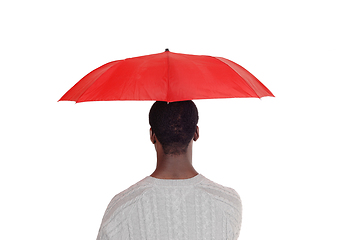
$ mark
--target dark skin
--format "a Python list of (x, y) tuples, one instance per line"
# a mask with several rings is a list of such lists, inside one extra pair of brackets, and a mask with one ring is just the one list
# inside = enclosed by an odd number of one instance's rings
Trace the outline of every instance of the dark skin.
[(163, 148), (161, 144), (158, 140), (155, 134), (153, 132), (151, 127), (150, 132), (150, 141), (154, 144), (157, 155), (157, 165), (156, 169), (150, 176), (161, 179), (186, 179), (194, 177), (198, 174), (192, 165), (192, 149), (193, 141), (196, 141), (199, 137), (199, 129), (197, 125), (196, 130), (193, 138), (189, 144), (184, 154), (164, 154)]

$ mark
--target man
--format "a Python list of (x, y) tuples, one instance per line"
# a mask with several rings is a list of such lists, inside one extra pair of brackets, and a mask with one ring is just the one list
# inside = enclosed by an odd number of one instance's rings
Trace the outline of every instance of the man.
[(155, 240), (179, 239), (198, 240), (208, 239), (223, 240), (237, 240), (240, 231), (242, 211), (241, 202), (239, 196), (233, 189), (222, 186), (209, 180), (195, 170), (192, 165), (192, 143), (199, 138), (198, 119), (198, 111), (193, 101), (169, 102), (154, 102), (149, 114), (150, 130), (150, 138), (155, 147), (157, 155), (157, 167), (153, 173), (129, 188), (118, 194), (113, 198), (108, 206), (102, 221), (97, 240), (127, 240), (131, 239), (140, 240), (146, 239)]

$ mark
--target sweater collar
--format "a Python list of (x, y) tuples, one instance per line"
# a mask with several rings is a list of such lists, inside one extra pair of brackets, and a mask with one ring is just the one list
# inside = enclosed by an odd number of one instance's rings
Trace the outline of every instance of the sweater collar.
[(194, 185), (200, 182), (204, 179), (204, 176), (200, 174), (197, 174), (197, 175), (191, 178), (185, 179), (163, 179), (155, 178), (151, 176), (147, 176), (145, 180), (146, 180), (150, 183), (157, 185), (166, 186), (185, 186)]

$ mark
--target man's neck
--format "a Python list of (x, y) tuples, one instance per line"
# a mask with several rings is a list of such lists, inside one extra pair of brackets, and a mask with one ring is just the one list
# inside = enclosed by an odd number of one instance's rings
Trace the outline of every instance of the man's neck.
[(192, 141), (184, 154), (166, 154), (161, 150), (157, 152), (157, 165), (156, 169), (151, 176), (153, 177), (165, 179), (185, 179), (193, 177), (198, 174), (192, 165)]
[(194, 168), (193, 168), (192, 164), (186, 161), (182, 161), (178, 159), (180, 161), (178, 161), (174, 159), (168, 160), (170, 159), (159, 162), (158, 160), (156, 169), (151, 175), (152, 177), (164, 179), (186, 179), (191, 178), (197, 175), (198, 174)]

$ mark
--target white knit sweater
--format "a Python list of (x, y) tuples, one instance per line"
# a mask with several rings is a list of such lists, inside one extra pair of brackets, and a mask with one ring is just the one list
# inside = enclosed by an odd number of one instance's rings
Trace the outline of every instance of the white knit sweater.
[(221, 240), (236, 240), (239, 235), (241, 225), (242, 213), (242, 207), (240, 198), (236, 191), (230, 188), (222, 186), (209, 180), (199, 173), (193, 178), (177, 180), (159, 179), (148, 176), (129, 188), (118, 194), (113, 198), (108, 206), (103, 218), (98, 235), (97, 240), (186, 240), (202, 240), (206, 239)]

